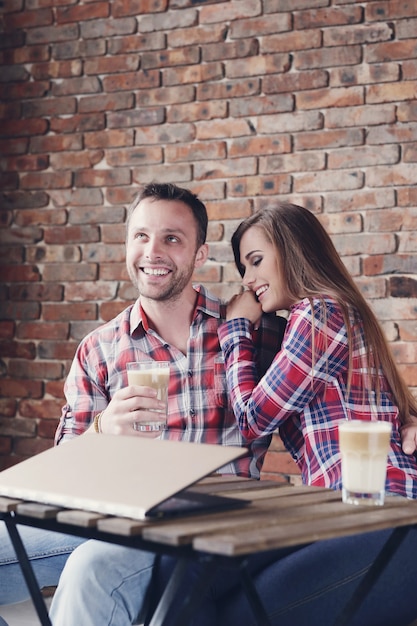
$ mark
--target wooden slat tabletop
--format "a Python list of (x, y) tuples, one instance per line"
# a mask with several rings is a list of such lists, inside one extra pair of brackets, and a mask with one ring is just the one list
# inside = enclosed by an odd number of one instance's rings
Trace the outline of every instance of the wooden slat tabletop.
[(192, 546), (195, 550), (227, 556), (237, 556), (272, 549), (293, 546), (314, 541), (382, 529), (417, 524), (417, 502), (395, 497), (387, 497), (384, 507), (346, 505), (341, 502), (341, 493), (322, 488), (282, 485), (272, 481), (252, 481), (240, 478), (212, 476), (201, 481), (192, 489), (201, 492), (223, 494), (241, 499), (248, 499), (251, 503), (241, 508), (222, 512), (179, 517), (174, 519), (145, 521), (102, 515), (88, 511), (64, 509), (42, 504), (0, 497), (0, 513), (14, 512), (34, 519), (56, 520), (58, 531), (61, 524), (87, 529), (92, 528), (100, 532), (127, 537), (137, 537), (146, 541), (173, 547)]

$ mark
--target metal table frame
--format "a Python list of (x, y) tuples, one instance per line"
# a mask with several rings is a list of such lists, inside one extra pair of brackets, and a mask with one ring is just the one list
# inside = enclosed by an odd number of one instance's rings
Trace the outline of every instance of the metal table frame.
[[(44, 529), (118, 544), (159, 554), (173, 555), (178, 558), (178, 562), (161, 597), (145, 622), (145, 626), (164, 626), (165, 620), (170, 611), (171, 605), (183, 581), (189, 559), (198, 559), (203, 568), (200, 578), (191, 588), (175, 618), (175, 625), (182, 626), (187, 624), (198, 606), (204, 591), (210, 583), (218, 567), (225, 566), (239, 567), (241, 583), (259, 626), (271, 626), (261, 600), (246, 566), (246, 556), (225, 556), (196, 552), (189, 546), (170, 546), (145, 540), (139, 536), (128, 536), (116, 535), (93, 528), (75, 526), (59, 522), (54, 519), (39, 519), (16, 513), (12, 512), (0, 512), (0, 519), (4, 520), (37, 613), (42, 626), (51, 626), (49, 615), (29, 559), (17, 528), (18, 524), (27, 525)], [(346, 626), (350, 621), (392, 557), (403, 541), (412, 525), (395, 528), (368, 571), (335, 621), (335, 626)]]

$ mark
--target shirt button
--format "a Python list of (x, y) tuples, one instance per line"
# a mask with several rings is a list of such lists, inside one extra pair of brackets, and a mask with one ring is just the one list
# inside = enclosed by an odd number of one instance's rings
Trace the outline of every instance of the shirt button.
[(192, 370), (188, 370), (188, 377), (191, 378), (193, 377), (193, 373)]
[(194, 409), (190, 409), (190, 416), (193, 417), (194, 417), (196, 413)]

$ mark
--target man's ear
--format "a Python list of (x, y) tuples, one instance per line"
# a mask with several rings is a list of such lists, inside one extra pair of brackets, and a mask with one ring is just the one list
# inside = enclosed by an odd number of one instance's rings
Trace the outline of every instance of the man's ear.
[(198, 268), (202, 266), (206, 261), (208, 257), (208, 244), (202, 244), (197, 251), (194, 264), (195, 268)]

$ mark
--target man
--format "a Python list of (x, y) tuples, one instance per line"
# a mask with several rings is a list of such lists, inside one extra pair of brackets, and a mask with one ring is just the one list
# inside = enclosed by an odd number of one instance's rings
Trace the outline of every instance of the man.
[[(168, 360), (171, 364), (169, 395), (168, 427), (161, 438), (228, 445), (240, 445), (247, 449), (246, 455), (220, 471), (258, 479), (270, 437), (248, 443), (240, 434), (229, 404), (224, 375), (216, 376), (215, 358), (221, 353), (216, 329), (225, 318), (225, 307), (202, 287), (194, 287), (192, 281), (194, 271), (205, 263), (208, 253), (206, 237), (208, 219), (205, 205), (190, 191), (168, 184), (151, 184), (144, 187), (129, 208), (127, 221), (126, 262), (129, 275), (141, 297), (114, 319), (88, 335), (79, 346), (65, 385), (66, 403), (56, 435), (56, 443), (62, 445), (66, 440), (84, 433), (91, 437), (106, 433), (136, 436), (158, 436), (137, 431), (133, 427), (139, 415), (159, 408), (159, 402), (149, 388), (127, 385), (126, 362), (143, 359)], [(80, 544), (68, 561), (51, 607), (51, 618), (55, 626), (113, 624), (119, 626), (132, 623), (141, 611), (153, 568), (155, 555), (104, 543), (56, 536), (51, 551), (44, 545), (42, 562), (49, 567), (49, 573), (37, 568), (37, 560), (32, 562), (41, 585), (54, 585), (69, 554), (75, 546)], [(275, 316), (266, 320), (256, 334), (264, 349), (259, 355), (264, 368), (268, 365), (280, 342), (285, 322)], [(33, 547), (34, 543), (51, 537), (51, 533), (39, 533), (26, 539), (26, 529), (21, 530), (30, 559), (40, 556)], [(4, 596), (3, 603), (11, 601), (9, 596)]]

